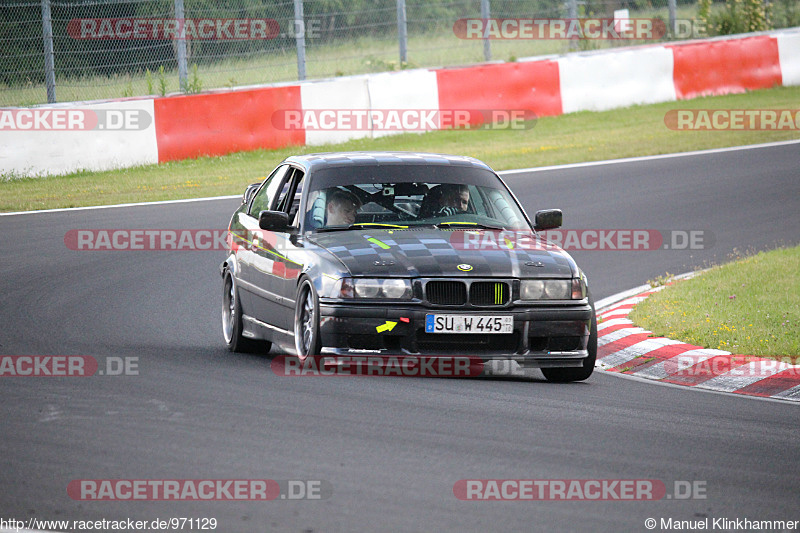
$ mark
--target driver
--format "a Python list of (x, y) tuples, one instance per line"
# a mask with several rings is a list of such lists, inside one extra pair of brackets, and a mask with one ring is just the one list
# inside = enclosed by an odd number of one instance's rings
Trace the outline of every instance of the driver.
[(361, 205), (361, 201), (353, 193), (335, 188), (327, 194), (326, 214), (327, 212), (326, 226), (347, 226), (355, 224), (356, 214)]
[(442, 185), (443, 189), (440, 201), (440, 208), (437, 215), (444, 216), (450, 216), (461, 213), (466, 212), (469, 204), (470, 195), (468, 186), (461, 184), (449, 184)]

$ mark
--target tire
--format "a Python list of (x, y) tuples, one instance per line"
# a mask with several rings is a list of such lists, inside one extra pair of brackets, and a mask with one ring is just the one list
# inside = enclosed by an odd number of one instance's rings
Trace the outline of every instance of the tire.
[(319, 328), (319, 303), (317, 294), (310, 279), (306, 278), (301, 282), (297, 293), (294, 323), (295, 345), (297, 356), (302, 362), (310, 357), (316, 358), (320, 353), (321, 347)]
[(243, 330), (242, 313), (238, 292), (231, 271), (226, 271), (224, 277), (223, 288), (222, 321), (223, 337), (229, 351), (241, 353), (262, 352), (269, 352), (271, 348), (271, 343), (267, 341), (261, 341), (247, 338), (242, 335)]
[(585, 358), (581, 367), (571, 368), (542, 368), (541, 370), (544, 376), (548, 381), (561, 383), (586, 380), (593, 373), (597, 354), (597, 325), (596, 314), (593, 313), (589, 339), (587, 345), (588, 356)]

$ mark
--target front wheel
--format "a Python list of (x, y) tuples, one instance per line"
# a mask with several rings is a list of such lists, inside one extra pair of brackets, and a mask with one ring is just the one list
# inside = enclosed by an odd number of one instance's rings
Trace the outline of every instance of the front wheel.
[(237, 287), (230, 271), (226, 271), (224, 278), (223, 287), (222, 322), (223, 336), (228, 349), (233, 352), (249, 352), (260, 351), (269, 352), (272, 344), (267, 341), (257, 341), (247, 338), (242, 335), (243, 329), (242, 314)]
[(316, 292), (310, 280), (306, 278), (300, 285), (297, 292), (295, 316), (294, 321), (295, 345), (298, 358), (303, 362), (307, 358), (319, 355), (321, 348), (319, 329), (319, 304)]
[(588, 356), (584, 359), (581, 367), (569, 368), (542, 368), (542, 373), (547, 380), (553, 382), (569, 382), (586, 380), (593, 373), (597, 354), (597, 327), (596, 314), (593, 314), (591, 324), (590, 334), (587, 346)]

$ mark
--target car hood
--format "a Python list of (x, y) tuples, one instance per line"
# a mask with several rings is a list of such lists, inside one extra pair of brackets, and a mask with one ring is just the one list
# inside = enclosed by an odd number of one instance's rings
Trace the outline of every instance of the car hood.
[(371, 275), (417, 277), (460, 277), (567, 278), (577, 275), (578, 270), (574, 261), (566, 252), (529, 232), (503, 232), (487, 230), (450, 230), (431, 228), (411, 228), (404, 230), (352, 230), (318, 233), (309, 236), (308, 240), (326, 250), (345, 265), (352, 276)]

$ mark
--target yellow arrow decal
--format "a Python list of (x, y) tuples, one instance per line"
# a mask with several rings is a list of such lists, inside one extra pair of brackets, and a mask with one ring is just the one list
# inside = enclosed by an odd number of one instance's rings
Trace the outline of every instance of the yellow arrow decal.
[(386, 321), (386, 323), (382, 325), (376, 327), (377, 332), (392, 331), (395, 326), (396, 326), (397, 322), (391, 321)]

